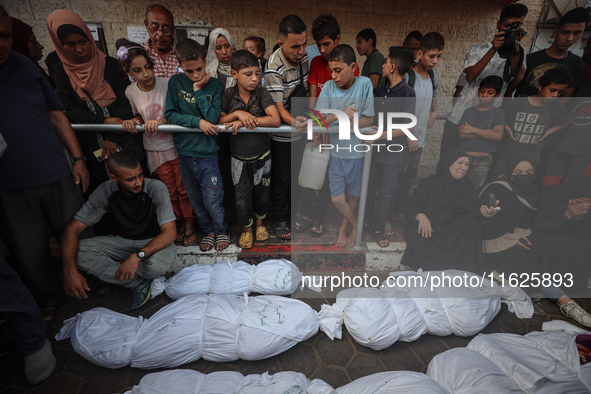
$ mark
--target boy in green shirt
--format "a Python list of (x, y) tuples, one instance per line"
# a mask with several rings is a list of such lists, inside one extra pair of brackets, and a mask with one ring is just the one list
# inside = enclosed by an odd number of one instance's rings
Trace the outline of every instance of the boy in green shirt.
[(193, 128), (199, 128), (203, 133), (177, 133), (173, 138), (179, 157), (183, 182), (201, 228), (206, 235), (200, 243), (200, 250), (205, 251), (211, 250), (214, 246), (216, 250), (224, 250), (229, 244), (223, 201), (224, 191), (218, 164), (218, 132), (222, 130), (215, 125), (220, 116), (223, 87), (221, 82), (205, 73), (206, 58), (202, 46), (189, 38), (178, 43), (176, 47), (176, 56), (184, 73), (170, 77), (165, 108), (165, 117), (168, 123)]

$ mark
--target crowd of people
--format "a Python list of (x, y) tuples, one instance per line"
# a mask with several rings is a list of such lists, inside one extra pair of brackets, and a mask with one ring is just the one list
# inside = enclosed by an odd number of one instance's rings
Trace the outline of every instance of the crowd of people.
[[(445, 38), (438, 32), (411, 31), (400, 46), (391, 46), (385, 56), (377, 50), (377, 35), (371, 27), (358, 32), (354, 48), (367, 59), (360, 70), (353, 46), (343, 43), (338, 20), (331, 14), (320, 14), (312, 23), (313, 47), (308, 47), (307, 27), (299, 15), (288, 15), (280, 21), (278, 46), (266, 60), (264, 39), (246, 36), (241, 51), (225, 28), (212, 29), (204, 46), (191, 39), (174, 42), (174, 15), (163, 5), (148, 6), (144, 21), (150, 40), (141, 44), (118, 39), (117, 59), (100, 52), (86, 23), (70, 10), (54, 10), (47, 19), (47, 29), (56, 53), (47, 57), (48, 74), (38, 64), (42, 49), (31, 28), (0, 7), (0, 103), (3, 110), (3, 126), (0, 135), (0, 237), (10, 252), (11, 267), (1, 259), (3, 312), (20, 315), (11, 323), (15, 331), (28, 333), (20, 348), (31, 366), (25, 372), (33, 385), (46, 377), (52, 350), (34, 331), (44, 328), (39, 319), (50, 320), (65, 296), (85, 299), (90, 288), (85, 273), (132, 290), (131, 310), (149, 300), (151, 280), (169, 271), (178, 246), (198, 245), (203, 252), (224, 250), (230, 243), (227, 224), (236, 221), (242, 228), (238, 246), (248, 249), (270, 237), (265, 221), (272, 212), (274, 233), (288, 241), (293, 231), (322, 236), (327, 207), (332, 203), (342, 218), (335, 246), (353, 245), (358, 231), (367, 226), (379, 247), (388, 247), (394, 219), (406, 221), (404, 265), (426, 269), (462, 269), (477, 273), (494, 270), (505, 273), (561, 272), (575, 274), (576, 291), (585, 289), (590, 276), (591, 202), (591, 135), (590, 131), (591, 47), (588, 40), (583, 60), (568, 49), (581, 38), (590, 17), (587, 9), (577, 7), (561, 16), (551, 47), (526, 55), (518, 33), (528, 11), (524, 4), (510, 4), (501, 11), (493, 41), (469, 47), (457, 86), (453, 108), (445, 123), (436, 174), (422, 179), (412, 194), (428, 132), (438, 117), (439, 78), (435, 69), (445, 49)], [(297, 185), (311, 111), (318, 114), (326, 110), (341, 110), (345, 118), (333, 112), (321, 119), (331, 131), (344, 120), (355, 130), (346, 140), (338, 133), (313, 133), (313, 144), (332, 147), (323, 185), (317, 190)], [(542, 294), (558, 303), (563, 313), (590, 328), (591, 317), (558, 286), (537, 286)], [(365, 223), (357, 223), (365, 152), (373, 148)], [(58, 278), (48, 244), (48, 230), (62, 246), (63, 279)], [(74, 132), (70, 124), (120, 125), (101, 132)], [(414, 114), (417, 123), (407, 130), (387, 113)], [(158, 130), (165, 123), (201, 130), (172, 133)], [(283, 125), (291, 125), (291, 132), (262, 133), (255, 130)], [(402, 148), (397, 151), (378, 148), (385, 140)], [(308, 116), (298, 108), (300, 99), (307, 103)]]

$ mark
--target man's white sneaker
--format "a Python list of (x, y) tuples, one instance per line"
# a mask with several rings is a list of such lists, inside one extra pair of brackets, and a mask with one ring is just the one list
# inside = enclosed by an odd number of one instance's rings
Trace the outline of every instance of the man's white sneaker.
[(571, 300), (566, 304), (560, 305), (560, 309), (563, 314), (568, 317), (572, 319), (583, 326), (591, 328), (591, 315), (587, 312), (579, 305), (573, 300)]

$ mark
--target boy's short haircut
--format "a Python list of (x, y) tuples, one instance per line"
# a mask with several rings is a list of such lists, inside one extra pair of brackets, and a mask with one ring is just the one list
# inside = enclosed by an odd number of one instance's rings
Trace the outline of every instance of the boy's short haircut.
[(357, 40), (360, 37), (367, 41), (372, 40), (372, 46), (377, 49), (377, 39), (376, 34), (374, 30), (370, 28), (369, 28), (361, 30), (356, 37)]
[(424, 52), (435, 49), (442, 50), (444, 49), (445, 41), (443, 37), (440, 33), (436, 32), (431, 32), (424, 35), (421, 41), (421, 50)]
[(570, 86), (572, 83), (572, 74), (568, 69), (563, 66), (557, 66), (559, 67), (554, 67), (546, 71), (539, 79), (539, 89), (549, 86), (551, 84), (565, 84)]
[(514, 3), (504, 7), (500, 15), (499, 21), (510, 18), (524, 18), (528, 12), (528, 8), (524, 4), (518, 3)]
[(423, 36), (420, 31), (416, 30), (412, 31), (406, 36), (404, 42), (408, 42), (412, 39), (414, 39), (420, 42), (422, 41), (423, 37)]
[(9, 17), (9, 15), (7, 11), (2, 5), (1, 3), (0, 6), (0, 17)]
[(396, 65), (400, 75), (406, 74), (411, 68), (413, 64), (414, 60), (414, 56), (412, 51), (408, 48), (400, 46), (391, 46), (389, 49), (388, 57), (391, 63)]
[(313, 39), (317, 41), (321, 39), (326, 36), (333, 40), (336, 40), (338, 35), (340, 35), (340, 28), (339, 24), (337, 20), (331, 13), (325, 13), (320, 15), (313, 21), (312, 30)]
[(496, 75), (491, 75), (486, 77), (480, 82), (479, 89), (485, 88), (486, 89), (495, 89), (495, 90), (497, 94), (502, 91), (503, 86), (504, 82), (502, 78)]
[(306, 26), (302, 19), (298, 16), (294, 14), (290, 14), (283, 18), (280, 23), (279, 28), (279, 32), (281, 36), (286, 37), (290, 34), (294, 34), (299, 35), (306, 31)]
[(327, 60), (328, 62), (335, 61), (341, 61), (349, 65), (356, 62), (356, 58), (355, 53), (352, 47), (346, 44), (340, 44), (333, 49)]
[(559, 28), (567, 23), (572, 23), (576, 24), (581, 23), (585, 23), (586, 26), (590, 19), (589, 11), (583, 7), (579, 7), (571, 10), (564, 14), (560, 20), (558, 27)]
[(259, 67), (259, 61), (257, 57), (251, 52), (247, 50), (238, 50), (232, 55), (231, 62), (231, 69), (237, 71), (237, 72), (245, 68), (250, 67)]
[(180, 41), (176, 46), (175, 54), (179, 63), (189, 60), (198, 60), (202, 59), (205, 61), (206, 56), (203, 47), (198, 43), (192, 39), (187, 38)]
[(246, 38), (245, 38), (243, 42), (249, 41), (253, 41), (255, 43), (256, 47), (259, 52), (264, 52), (266, 49), (265, 45), (265, 41), (262, 37), (250, 36)]

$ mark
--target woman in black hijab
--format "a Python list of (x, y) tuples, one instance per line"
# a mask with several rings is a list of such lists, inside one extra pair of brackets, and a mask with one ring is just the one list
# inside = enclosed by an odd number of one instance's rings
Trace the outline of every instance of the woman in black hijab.
[[(486, 204), (493, 199), (501, 209), (496, 215), (482, 219), (482, 246), (484, 254), (484, 262), (488, 271), (495, 270), (504, 276), (506, 286), (510, 277), (528, 286), (524, 290), (533, 289), (551, 300), (556, 301), (563, 313), (580, 324), (591, 327), (591, 316), (558, 287), (559, 281), (553, 275), (562, 271), (566, 273), (573, 262), (580, 258), (580, 251), (574, 242), (555, 239), (531, 230), (539, 204), (539, 192), (535, 182), (535, 174), (531, 159), (527, 155), (515, 152), (507, 161), (506, 173), (497, 180), (485, 186), (479, 196), (478, 202)], [(550, 274), (550, 279), (542, 284), (534, 280), (528, 281), (534, 273), (538, 273), (539, 280), (543, 279), (542, 274)], [(569, 283), (567, 278), (561, 283)]]
[(470, 211), (471, 203), (477, 199), (477, 194), (471, 183), (465, 177), (469, 164), (469, 158), (465, 152), (457, 149), (447, 152), (444, 162), (443, 170), (422, 180), (417, 187), (410, 198), (405, 214), (408, 224), (405, 235), (407, 245), (401, 263), (416, 269), (420, 268), (427, 270), (458, 269), (476, 273), (483, 273), (481, 238), (481, 227), (477, 217), (481, 214), (492, 215), (492, 212), (480, 210), (476, 207)]

